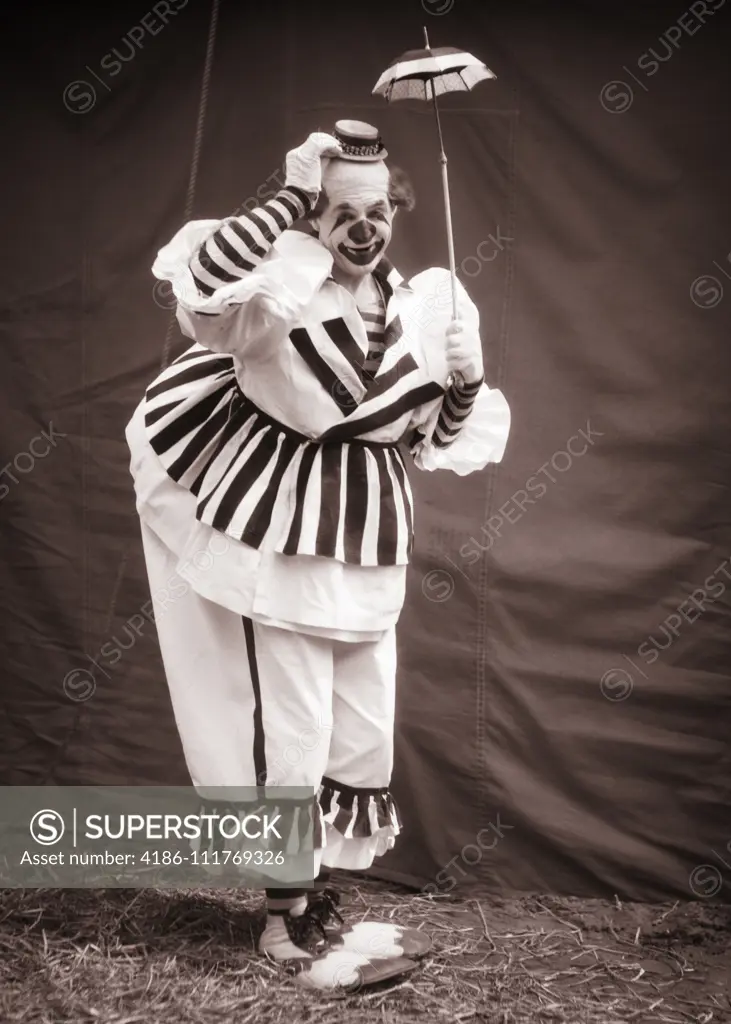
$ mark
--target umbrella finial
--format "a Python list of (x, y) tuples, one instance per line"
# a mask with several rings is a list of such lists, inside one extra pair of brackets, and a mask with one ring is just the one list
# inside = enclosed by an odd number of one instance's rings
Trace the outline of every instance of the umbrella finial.
[(425, 45), (427, 49), (430, 49), (430, 45), (427, 30), (425, 26), (424, 25), (423, 29), (425, 41)]

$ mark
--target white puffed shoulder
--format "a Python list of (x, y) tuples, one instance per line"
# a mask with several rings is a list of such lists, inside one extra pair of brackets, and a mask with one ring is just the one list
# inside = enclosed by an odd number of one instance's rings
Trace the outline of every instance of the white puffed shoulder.
[(259, 295), (273, 318), (287, 321), (297, 319), (332, 270), (332, 257), (320, 243), (299, 231), (287, 230), (276, 240), (268, 254), (255, 269), (238, 280), (220, 286), (211, 296), (201, 295), (190, 268), (191, 259), (205, 241), (219, 229), (225, 221), (200, 220), (190, 222), (180, 229), (169, 243), (160, 250), (151, 271), (158, 279), (170, 281), (173, 293), (180, 306), (192, 313), (219, 314), (234, 306), (241, 306)]

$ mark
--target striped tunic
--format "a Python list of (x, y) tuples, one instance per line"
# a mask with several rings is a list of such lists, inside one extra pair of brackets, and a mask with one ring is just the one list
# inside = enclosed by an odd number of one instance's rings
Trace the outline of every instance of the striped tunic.
[[(443, 352), (443, 332), (436, 357), (427, 357), (414, 342), (408, 310), (420, 307), (420, 299), (384, 258), (372, 275), (382, 301), (357, 308), (353, 297), (331, 279), (331, 259), (316, 239), (286, 230), (312, 206), (312, 196), (288, 187), (256, 211), (223, 221), (188, 253), (187, 264), (198, 299), (179, 301), (178, 316), (184, 331), (198, 342), (162, 373), (147, 389), (144, 414), (148, 441), (171, 478), (195, 495), (197, 520), (256, 549), (288, 555), (313, 555), (361, 566), (406, 565), (413, 547), (413, 501), (400, 443), (409, 434), (412, 453), (423, 443), (447, 450), (459, 437), (483, 383), (461, 387), (449, 382), (443, 366), (433, 369)], [(247, 287), (253, 295), (267, 294), (274, 305), (288, 293), (286, 271), (288, 252), (307, 254), (291, 257), (297, 275), (306, 262), (330, 261), (282, 339), (249, 343), (250, 333), (229, 315), (246, 316)]]

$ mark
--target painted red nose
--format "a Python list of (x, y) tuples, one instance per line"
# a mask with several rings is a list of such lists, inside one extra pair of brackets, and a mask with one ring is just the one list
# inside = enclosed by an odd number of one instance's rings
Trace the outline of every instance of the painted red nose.
[(358, 222), (349, 229), (348, 234), (349, 240), (358, 245), (363, 245), (369, 243), (377, 232), (375, 226), (367, 221), (363, 220)]

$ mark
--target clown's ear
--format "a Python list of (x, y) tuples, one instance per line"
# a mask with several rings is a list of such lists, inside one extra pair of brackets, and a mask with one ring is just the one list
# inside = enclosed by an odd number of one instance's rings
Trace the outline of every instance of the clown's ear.
[(388, 194), (391, 205), (395, 211), (401, 208), (407, 211), (413, 210), (415, 206), (415, 192), (411, 181), (405, 171), (398, 167), (391, 167), (390, 172)]

